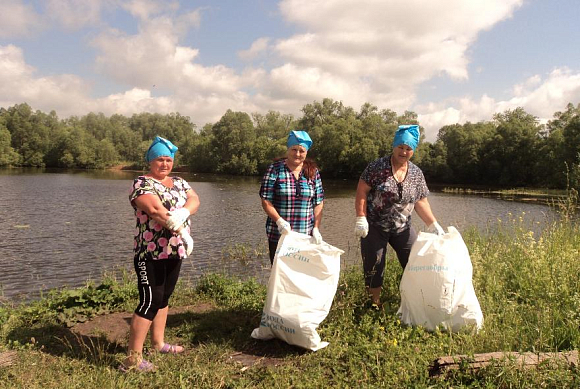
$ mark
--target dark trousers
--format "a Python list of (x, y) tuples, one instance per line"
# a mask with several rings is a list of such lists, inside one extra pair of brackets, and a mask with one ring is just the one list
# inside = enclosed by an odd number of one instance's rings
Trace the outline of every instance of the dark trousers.
[(157, 260), (141, 260), (135, 258), (134, 264), (138, 279), (139, 299), (139, 304), (135, 311), (136, 314), (149, 320), (154, 320), (158, 310), (168, 306), (168, 301), (173, 292), (179, 276), (182, 260), (179, 258), (173, 258)]
[(279, 240), (274, 241), (272, 240), (268, 240), (269, 256), (271, 264), (272, 266), (273, 264), (273, 262), (277, 247)]
[(369, 233), (365, 238), (361, 238), (361, 250), (365, 279), (365, 286), (372, 288), (382, 287), (383, 282), (383, 278), (385, 266), (385, 261), (388, 243), (395, 251), (400, 264), (404, 270), (408, 260), (412, 246), (417, 238), (417, 234), (412, 227), (398, 233), (392, 232), (388, 232), (369, 224)]

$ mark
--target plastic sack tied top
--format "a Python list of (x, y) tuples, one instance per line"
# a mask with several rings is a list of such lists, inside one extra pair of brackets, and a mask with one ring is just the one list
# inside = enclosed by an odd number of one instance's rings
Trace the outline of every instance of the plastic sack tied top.
[(337, 289), (340, 272), (340, 256), (343, 251), (324, 242), (316, 244), (313, 238), (305, 234), (293, 232), (281, 236), (277, 249), (267, 288), (267, 296), (259, 327), (253, 330), (251, 337), (258, 339), (267, 340), (276, 337), (290, 344), (299, 346), (314, 351), (327, 346), (329, 342), (323, 342), (316, 330), (318, 326), (327, 316)]
[(451, 331), (457, 331), (466, 326), (473, 325), (477, 329), (481, 329), (483, 322), (483, 315), (472, 282), (473, 269), (468, 250), (459, 232), (453, 227), (448, 227), (448, 233), (440, 236), (434, 234), (421, 232), (412, 248), (411, 253), (400, 283), (401, 305), (398, 312), (402, 322), (411, 325), (420, 325), (431, 331), (440, 326)]

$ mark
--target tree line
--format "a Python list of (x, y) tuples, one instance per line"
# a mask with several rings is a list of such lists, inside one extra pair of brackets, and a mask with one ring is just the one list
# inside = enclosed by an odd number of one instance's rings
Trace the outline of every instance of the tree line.
[[(284, 155), (286, 138), (289, 130), (300, 129), (308, 131), (315, 145), (308, 153), (317, 163), (324, 177), (356, 179), (370, 161), (389, 154), (395, 131), (400, 124), (420, 124), (416, 113), (407, 111), (400, 115), (389, 109), (380, 109), (367, 102), (358, 111), (330, 98), (304, 105), (301, 118), (273, 111), (263, 114), (228, 111), (215, 123), (208, 123), (199, 130), (188, 117), (177, 113), (163, 114), (141, 113), (128, 117), (116, 114), (108, 117), (101, 113), (59, 119), (56, 112), (35, 111), (26, 103), (0, 109), (0, 167), (20, 166), (101, 169), (121, 164), (145, 169), (144, 155), (152, 139), (157, 135), (168, 138), (180, 148), (175, 163), (191, 171), (243, 175), (261, 175), (273, 159)], [(569, 103), (565, 110), (554, 113), (553, 119), (544, 124), (521, 108), (495, 114), (490, 120), (473, 123), (447, 125), (441, 128), (434, 142), (421, 141), (412, 160), (420, 166), (429, 182), (451, 184), (483, 185), (498, 187), (542, 187), (553, 188), (580, 187), (580, 106)]]

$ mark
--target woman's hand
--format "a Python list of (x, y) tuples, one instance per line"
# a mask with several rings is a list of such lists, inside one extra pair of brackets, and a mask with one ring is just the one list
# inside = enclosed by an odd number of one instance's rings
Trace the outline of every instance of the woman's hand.
[(439, 236), (444, 235), (445, 233), (443, 229), (439, 224), (437, 221), (434, 221), (429, 227), (428, 225), (428, 230), (429, 232), (437, 234)]
[(369, 227), (368, 220), (367, 222), (366, 216), (360, 216), (356, 218), (355, 228), (354, 232), (356, 237), (359, 238), (364, 238), (368, 235)]
[(187, 256), (188, 256), (192, 253), (194, 245), (194, 242), (192, 238), (185, 228), (182, 228), (178, 233), (181, 239), (183, 244), (186, 251)]
[(167, 227), (173, 231), (176, 231), (186, 222), (190, 215), (190, 211), (186, 208), (180, 208), (173, 211), (168, 212), (169, 217), (166, 222)]
[(287, 221), (280, 217), (276, 222), (276, 223), (278, 227), (278, 231), (283, 235), (287, 234), (291, 231), (292, 231), (291, 225)]
[(314, 227), (312, 232), (312, 236), (317, 244), (321, 244), (323, 241), (322, 237), (318, 228), (319, 227)]

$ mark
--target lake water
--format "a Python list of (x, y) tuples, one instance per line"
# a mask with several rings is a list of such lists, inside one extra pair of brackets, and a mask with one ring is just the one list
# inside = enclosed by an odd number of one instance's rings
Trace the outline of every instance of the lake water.
[[(134, 228), (134, 216), (128, 198), (133, 178), (137, 176), (137, 172), (85, 171), (53, 172), (17, 169), (0, 171), (0, 228), (3, 233), (0, 239), (0, 286), (3, 297), (13, 299), (24, 299), (36, 296), (44, 290), (63, 286), (81, 286), (89, 279), (98, 281), (104, 272), (122, 268), (132, 269), (132, 235)], [(265, 232), (265, 217), (258, 194), (260, 183), (260, 177), (239, 177), (178, 173), (188, 181), (200, 197), (201, 205), (197, 214), (192, 217), (192, 235), (195, 241), (194, 253), (183, 263), (182, 279), (193, 282), (204, 273), (221, 272), (242, 277), (255, 277), (263, 283), (268, 277), (270, 266), (267, 256)], [(461, 232), (470, 226), (483, 230), (496, 224), (497, 219), (505, 220), (525, 213), (525, 217), (530, 226), (542, 224), (556, 216), (551, 209), (543, 205), (511, 202), (488, 198), (448, 194), (432, 191), (429, 199), (435, 215), (442, 226), (454, 225)], [(341, 259), (344, 264), (359, 263), (358, 243), (353, 234), (354, 224), (354, 201), (356, 181), (328, 180), (323, 179), (326, 195), (321, 232), (325, 241), (346, 251)], [(263, 253), (260, 258), (247, 261), (232, 258), (229, 253), (237, 253), (241, 257), (248, 248)], [(419, 230), (425, 227), (415, 214), (414, 223)]]

